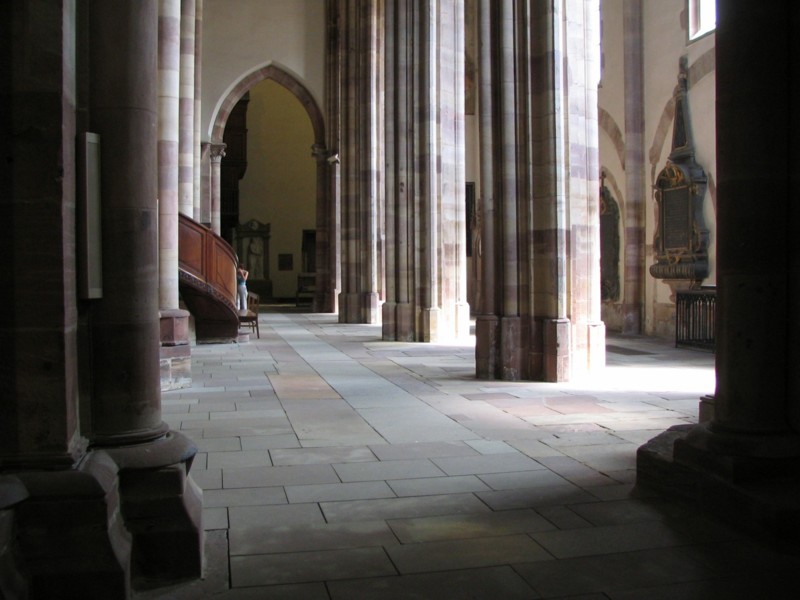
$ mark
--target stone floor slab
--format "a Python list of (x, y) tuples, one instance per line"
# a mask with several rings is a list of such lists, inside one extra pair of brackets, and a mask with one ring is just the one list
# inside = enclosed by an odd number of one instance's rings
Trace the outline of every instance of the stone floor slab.
[(228, 509), (229, 520), (231, 530), (300, 523), (323, 523), (324, 519), (318, 505), (313, 503), (293, 504), (256, 506), (235, 506)]
[(230, 531), (230, 554), (234, 556), (314, 551), (349, 548), (389, 546), (399, 544), (396, 537), (384, 520), (341, 523), (312, 523), (308, 522), (236, 529)]
[(274, 465), (326, 464), (337, 463), (368, 462), (377, 460), (375, 454), (366, 446), (344, 447), (335, 447), (287, 449), (275, 449), (269, 453)]
[(442, 477), (446, 474), (429, 460), (422, 459), (402, 460), (337, 464), (332, 465), (343, 482), (370, 481), (396, 479), (408, 479), (426, 477)]
[(413, 598), (457, 600), (530, 600), (541, 597), (509, 567), (500, 567), (408, 575), (397, 577), (383, 577), (345, 581), (335, 581), (330, 583), (331, 600), (407, 600)]
[(259, 506), (275, 504), (285, 504), (288, 502), (284, 487), (258, 487), (254, 488), (212, 489), (204, 490), (203, 497), (203, 503), (205, 507)]
[(387, 482), (397, 496), (418, 496), (472, 492), (487, 491), (491, 489), (476, 476), (468, 475), (465, 476), (433, 477), (414, 479), (391, 480)]
[(240, 468), (230, 468), (224, 470), (223, 481), (225, 488), (261, 487), (291, 485), (337, 483), (341, 482), (333, 468), (329, 465), (298, 465), (296, 466), (258, 467)]
[(397, 572), (385, 552), (380, 548), (356, 548), (311, 552), (231, 557), (231, 578), (233, 587), (322, 581), (393, 575)]
[(456, 541), (444, 541), (417, 543), (391, 547), (386, 549), (393, 563), (402, 574), (497, 566), (518, 562), (529, 562), (543, 560), (553, 560), (552, 556), (531, 538), (524, 535), (512, 535), (508, 536), (464, 539)]
[(486, 504), (482, 502), (473, 494), (450, 494), (446, 495), (405, 498), (347, 501), (343, 502), (325, 502), (320, 504), (327, 521), (332, 523), (365, 520), (388, 519), (451, 514), (472, 513), (479, 513), (488, 511)]
[(368, 481), (364, 482), (318, 484), (314, 485), (290, 485), (285, 487), (286, 495), (291, 503), (316, 502), (375, 499), (384, 498), (392, 498), (396, 496), (392, 488), (384, 481)]
[(485, 513), (450, 515), (404, 519), (391, 519), (389, 524), (401, 542), (405, 544), (411, 543), (488, 537), (553, 530), (555, 526), (548, 520), (533, 510), (513, 510), (508, 511)]
[(455, 457), (433, 458), (432, 462), (449, 475), (486, 474), (545, 469), (542, 464), (531, 458), (519, 453), (513, 454), (503, 454), (483, 455), (472, 457)]

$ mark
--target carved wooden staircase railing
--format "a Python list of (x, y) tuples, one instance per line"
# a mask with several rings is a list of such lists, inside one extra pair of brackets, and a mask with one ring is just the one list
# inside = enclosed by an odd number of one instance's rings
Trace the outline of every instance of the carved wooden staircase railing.
[(236, 256), (230, 245), (222, 238), (205, 226), (184, 215), (179, 216), (179, 285), (181, 296), (188, 311), (194, 316), (197, 343), (232, 342), (236, 340), (238, 335), (239, 323), (236, 305)]

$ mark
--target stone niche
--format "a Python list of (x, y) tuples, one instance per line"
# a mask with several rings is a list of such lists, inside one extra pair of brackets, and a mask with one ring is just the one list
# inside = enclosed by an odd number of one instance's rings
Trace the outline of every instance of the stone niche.
[(666, 280), (672, 286), (682, 280), (689, 287), (697, 287), (709, 274), (708, 253), (709, 232), (704, 223), (703, 204), (707, 183), (707, 177), (702, 167), (696, 163), (690, 124), (687, 97), (687, 71), (686, 58), (682, 57), (680, 65), (679, 84), (676, 89), (672, 149), (666, 165), (657, 177), (654, 188), (657, 224), (654, 240), (655, 263), (648, 269), (653, 277)]

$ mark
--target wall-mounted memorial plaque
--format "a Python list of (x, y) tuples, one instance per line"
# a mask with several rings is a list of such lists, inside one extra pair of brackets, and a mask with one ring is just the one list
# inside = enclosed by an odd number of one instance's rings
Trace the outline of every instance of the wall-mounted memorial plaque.
[(662, 279), (678, 279), (699, 282), (708, 276), (708, 229), (704, 226), (703, 203), (707, 181), (704, 170), (695, 161), (686, 95), (687, 66), (685, 57), (681, 59), (679, 81), (675, 96), (675, 119), (673, 129), (672, 149), (666, 165), (656, 178), (654, 195), (656, 203), (657, 223), (654, 241), (655, 263), (650, 268), (651, 276)]

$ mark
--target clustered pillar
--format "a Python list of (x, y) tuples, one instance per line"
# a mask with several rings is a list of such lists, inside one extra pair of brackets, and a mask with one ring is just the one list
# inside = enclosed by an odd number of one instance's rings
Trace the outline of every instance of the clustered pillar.
[(467, 337), (469, 325), (469, 310), (466, 300), (464, 133), (463, 99), (464, 91), (464, 24), (463, 3), (447, 0), (423, 3), (395, 0), (386, 3), (386, 42), (391, 51), (386, 57), (386, 300), (382, 312), (383, 340), (440, 341)]
[(338, 4), (339, 42), (337, 52), (343, 59), (340, 70), (342, 103), (339, 130), (341, 165), (341, 292), (339, 296), (339, 320), (346, 323), (379, 323), (380, 305), (383, 300), (383, 271), (382, 246), (378, 243), (383, 234), (382, 216), (384, 195), (379, 176), (383, 161), (383, 131), (379, 98), (382, 92), (381, 64), (382, 56), (379, 29), (381, 23), (380, 4), (375, 0), (340, 0)]
[(596, 103), (598, 77), (599, 3), (554, 4), (503, 0), (480, 5), (479, 24), (481, 34), (479, 88), (480, 158), (481, 167), (479, 303), (476, 318), (476, 370), (479, 377), (511, 380), (536, 379), (560, 382), (604, 365), (605, 331), (599, 317), (599, 255), (599, 176)]

